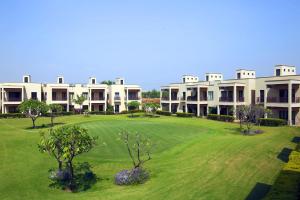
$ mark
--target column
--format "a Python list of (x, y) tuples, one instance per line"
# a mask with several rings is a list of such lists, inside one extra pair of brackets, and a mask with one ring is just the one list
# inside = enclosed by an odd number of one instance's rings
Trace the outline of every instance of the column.
[(220, 106), (218, 104), (217, 109), (217, 114), (220, 115)]
[(169, 112), (172, 112), (172, 108), (171, 99), (171, 88), (169, 88)]
[(69, 112), (69, 89), (67, 87), (67, 112)]
[(1, 98), (1, 103), (2, 115), (4, 112), (4, 90), (5, 89), (1, 88), (1, 95), (2, 93)]
[(197, 87), (197, 100), (199, 103), (200, 99), (200, 87)]
[(89, 88), (88, 91), (88, 109), (90, 113), (92, 111), (91, 106), (92, 108), (91, 102), (92, 98), (91, 100), (91, 95), (92, 89)]
[(288, 85), (288, 124), (291, 125), (292, 125), (292, 85), (291, 80)]
[(24, 88), (22, 87), (21, 92), (22, 98), (21, 96), (22, 103), (24, 100)]
[(201, 108), (200, 104), (197, 103), (197, 115), (199, 118), (200, 114), (200, 106)]
[(234, 102), (233, 109), (233, 116), (236, 117), (236, 113), (235, 115), (236, 109), (237, 96), (236, 92), (237, 93), (236, 89), (237, 90), (236, 84), (234, 84), (233, 91), (234, 89), (233, 94), (233, 104)]

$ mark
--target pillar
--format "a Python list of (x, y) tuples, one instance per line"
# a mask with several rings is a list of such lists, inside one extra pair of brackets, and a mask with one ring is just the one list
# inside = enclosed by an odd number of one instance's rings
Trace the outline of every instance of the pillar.
[(220, 115), (220, 106), (218, 104), (217, 109), (217, 114)]
[(236, 103), (237, 105), (237, 90), (236, 92), (237, 88), (235, 83), (233, 89), (233, 117), (236, 118), (236, 113), (235, 115), (236, 109), (236, 105), (237, 107)]
[(292, 125), (292, 84), (293, 83), (289, 82), (288, 87), (288, 124), (291, 125)]
[(67, 112), (69, 112), (69, 102), (70, 104), (69, 95), (69, 91), (67, 87)]
[(197, 115), (199, 118), (200, 114), (200, 108), (201, 108), (200, 104), (197, 103)]

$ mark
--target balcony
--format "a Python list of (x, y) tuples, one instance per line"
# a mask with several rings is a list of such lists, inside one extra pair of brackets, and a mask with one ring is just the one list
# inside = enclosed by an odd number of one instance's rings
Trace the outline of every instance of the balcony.
[(288, 103), (288, 97), (267, 97), (267, 103)]
[(4, 101), (9, 102), (21, 102), (22, 100), (22, 98), (16, 97), (18, 98), (12, 97), (7, 97), (9, 98), (4, 98)]
[(187, 101), (197, 101), (197, 96), (188, 96), (187, 99)]
[(300, 103), (300, 97), (292, 97), (292, 103)]
[(161, 100), (168, 101), (169, 101), (169, 97), (167, 96), (163, 96), (162, 95)]
[[(129, 95), (128, 100), (132, 101), (130, 100), (136, 100), (137, 101), (141, 99), (140, 97), (136, 96), (130, 96)], [(127, 99), (125, 96), (125, 101)]]
[(221, 102), (233, 102), (233, 97), (220, 97), (219, 100)]
[(99, 96), (101, 97), (97, 96), (99, 97), (92, 97), (91, 100), (94, 101), (104, 101), (105, 100), (104, 96)]
[(121, 100), (120, 96), (115, 96), (114, 99), (116, 101), (120, 101)]
[(207, 101), (207, 96), (200, 96), (200, 101)]
[(179, 97), (177, 96), (172, 96), (171, 99), (173, 101), (178, 101), (179, 99)]
[(58, 98), (56, 97), (52, 97), (52, 101), (67, 101), (67, 97), (62, 97)]
[(245, 102), (244, 97), (237, 97), (236, 101), (239, 102), (244, 102), (244, 100)]

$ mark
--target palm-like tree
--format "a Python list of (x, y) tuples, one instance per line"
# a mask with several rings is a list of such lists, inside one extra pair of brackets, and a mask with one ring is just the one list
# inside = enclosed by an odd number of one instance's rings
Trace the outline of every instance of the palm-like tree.
[(85, 96), (81, 95), (82, 96), (77, 95), (77, 98), (73, 100), (75, 104), (81, 105), (80, 106), (80, 115), (82, 112), (82, 105), (85, 100), (86, 100)]

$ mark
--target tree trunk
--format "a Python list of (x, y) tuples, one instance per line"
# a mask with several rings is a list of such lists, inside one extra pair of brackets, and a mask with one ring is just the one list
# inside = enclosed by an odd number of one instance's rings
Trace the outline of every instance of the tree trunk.
[(35, 119), (33, 117), (32, 120), (32, 125), (33, 123), (32, 128), (35, 128), (36, 127), (35, 123)]
[(62, 171), (62, 163), (59, 159), (58, 161), (58, 167), (59, 171)]
[(74, 176), (74, 171), (72, 161), (69, 161), (68, 164), (69, 166), (70, 178), (72, 181)]

